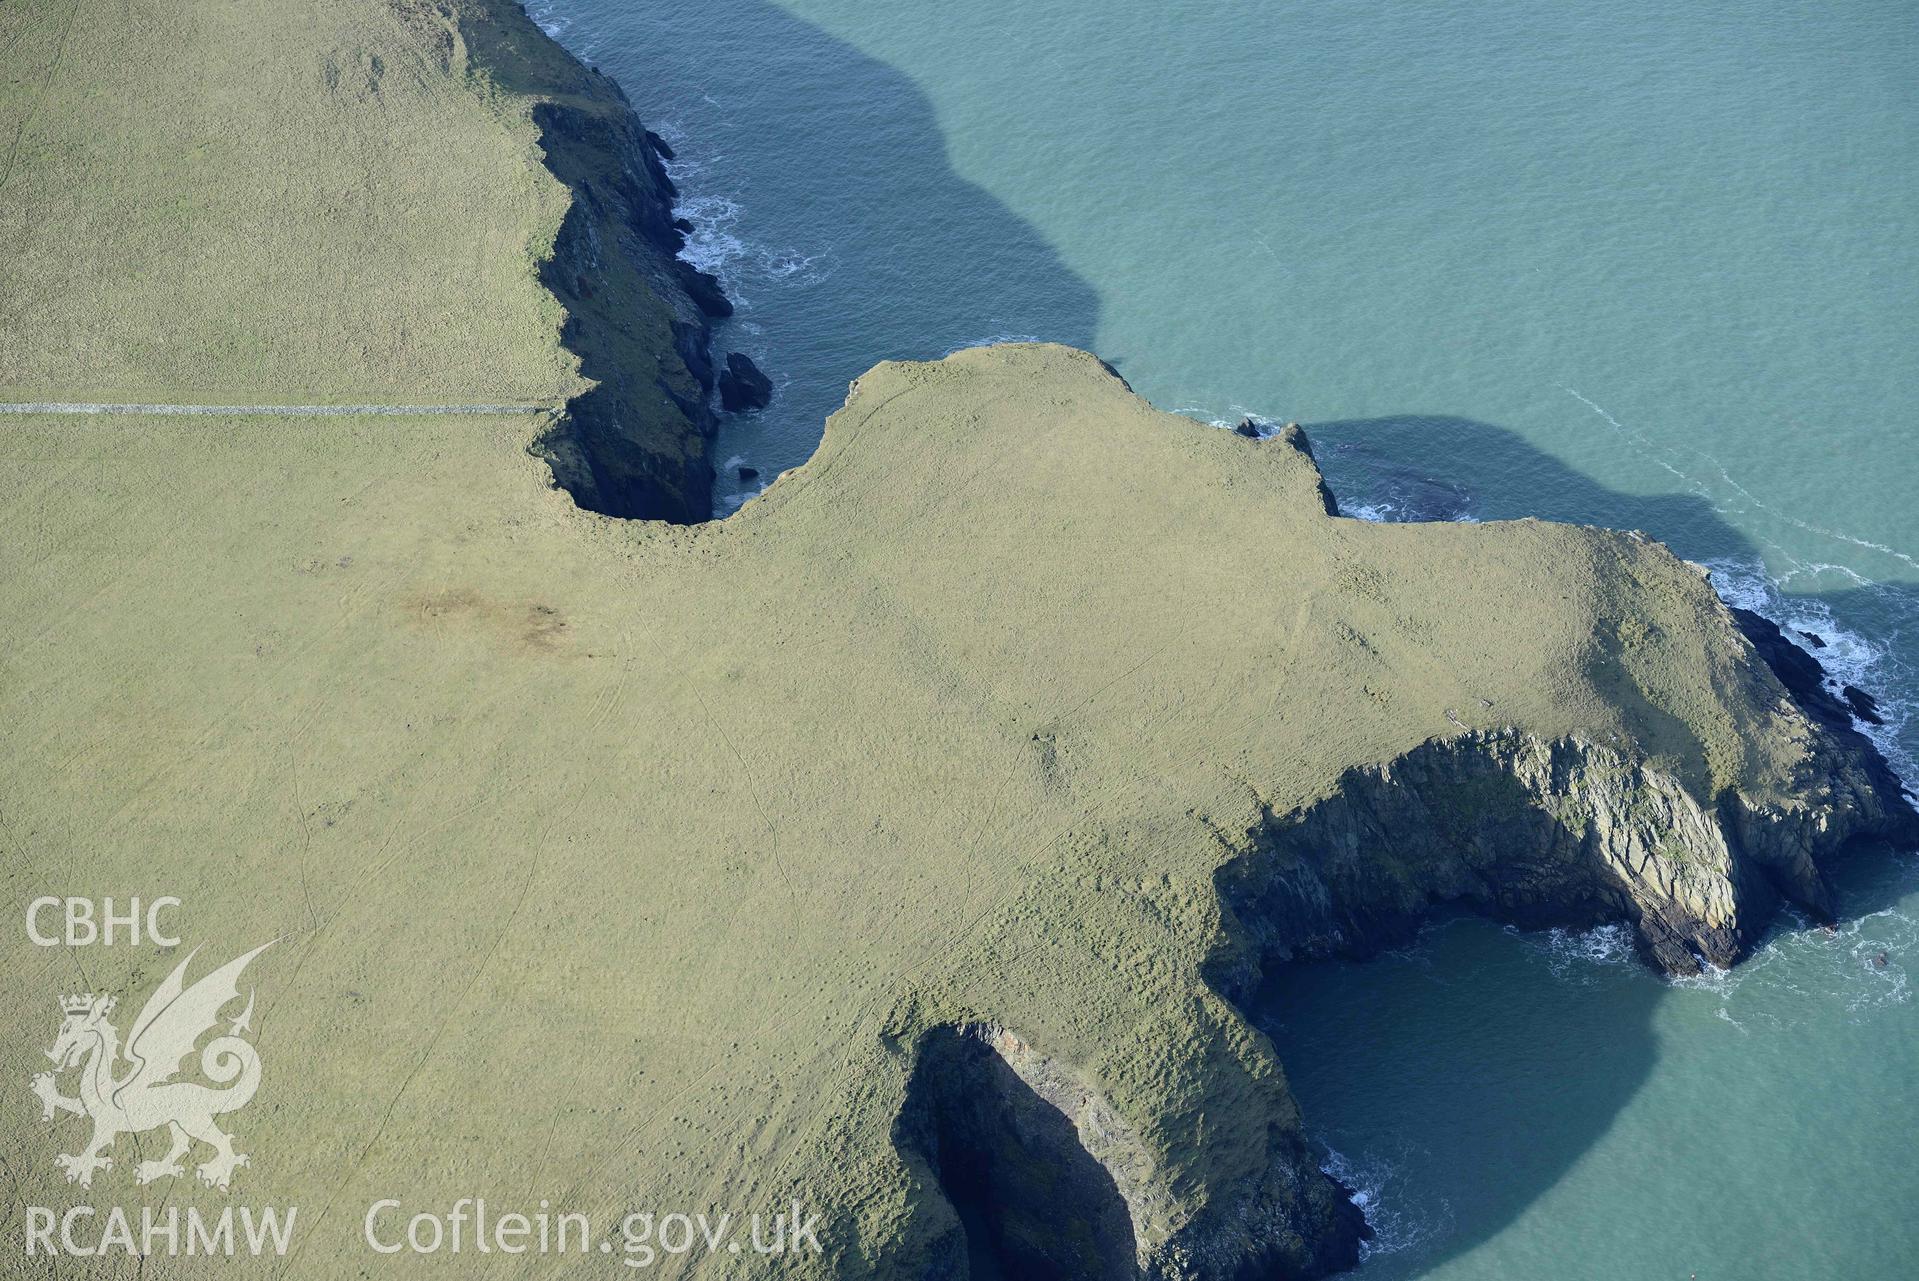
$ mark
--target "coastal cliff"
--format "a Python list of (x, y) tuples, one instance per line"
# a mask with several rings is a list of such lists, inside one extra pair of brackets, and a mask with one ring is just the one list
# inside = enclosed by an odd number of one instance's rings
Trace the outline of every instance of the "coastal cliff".
[[(281, 940), (256, 971), (273, 1039), (233, 1198), (310, 1207), (284, 1275), (326, 1281), (369, 1269), (360, 1206), (555, 1205), (608, 1229), (634, 1208), (818, 1215), (819, 1248), (779, 1262), (801, 1278), (961, 1278), (977, 1258), (1013, 1275), (1314, 1278), (1353, 1263), (1366, 1227), (1346, 1191), (1319, 1169), (1275, 1046), (1245, 1015), (1247, 993), (1300, 957), (1362, 955), (1407, 938), (1432, 911), (1466, 909), (1527, 925), (1630, 921), (1652, 962), (1671, 970), (1736, 961), (1782, 898), (1828, 916), (1827, 870), (1848, 845), (1915, 834), (1900, 788), (1799, 650), (1721, 603), (1700, 571), (1648, 538), (1540, 521), (1379, 525), (1340, 516), (1300, 432), (1253, 439), (1156, 410), (1088, 352), (1017, 343), (877, 366), (856, 381), (813, 456), (724, 521), (706, 521), (709, 285), (677, 262), (663, 154), (608, 85), (503, 4), (246, 3), (156, 26), (132, 9), (89, 14), (56, 89), (128, 104), (107, 142), (81, 110), (40, 111), (8, 190), (49, 274), (0, 338), (20, 388), (50, 388), (89, 334), (115, 397), (157, 402), (186, 386), (242, 389), (250, 402), (570, 404), (557, 429), (532, 412), (356, 417), (13, 416), (0, 440), (0, 504), (23, 514), (0, 552), (0, 800), (10, 894), (173, 895), (181, 937), (213, 959)], [(74, 979), (71, 956), (0, 937), (0, 1076), (30, 1081)], [(21, 1240), (25, 1206), (71, 1204), (59, 1157), (86, 1143), (79, 1117), (0, 1114), (0, 1153), (15, 1182), (0, 1235)], [(164, 970), (149, 947), (90, 952), (85, 983), (136, 1010)], [(78, 1263), (88, 1277), (176, 1277), (190, 1266), (126, 1255)], [(113, 226), (62, 215), (72, 192), (130, 194)], [(127, 1144), (91, 1194), (132, 1204), (141, 1193)], [(691, 1257), (661, 1273), (749, 1275), (763, 1260)], [(205, 173), (169, 129), (180, 110), (219, 153)], [(240, 192), (197, 213), (195, 244), (177, 236), (177, 209), (213, 189)], [(56, 271), (110, 256), (124, 289)], [(179, 93), (177, 59), (227, 90)], [(531, 1260), (468, 1254), (459, 1263), (506, 1274)]]
[(1522, 733), (1477, 731), (1431, 742), (1392, 762), (1348, 771), (1327, 799), (1264, 823), (1252, 837), (1250, 854), (1222, 871), (1222, 889), (1266, 962), (1368, 954), (1405, 943), (1435, 904), (1459, 905), (1525, 927), (1630, 922), (1649, 961), (1669, 973), (1693, 973), (1704, 963), (1724, 969), (1742, 957), (1783, 899), (1829, 921), (1834, 906), (1824, 867), (1856, 837), (1911, 838), (1915, 832), (1903, 800), (1879, 781), (1883, 766), (1868, 743), (1848, 741), (1815, 727), (1816, 753), (1798, 796), (1760, 800), (1731, 792), (1702, 804), (1676, 779), (1620, 750), (1574, 737), (1545, 741)]
[(733, 313), (718, 280), (680, 258), (688, 227), (672, 213), (677, 192), (663, 162), (673, 157), (668, 144), (641, 124), (620, 86), (559, 48), (512, 0), (463, 0), (452, 10), (473, 77), (511, 93), (538, 128), (542, 164), (569, 189), (570, 201), (539, 277), (566, 311), (560, 339), (595, 386), (569, 400), (562, 415), (536, 445), (558, 483), (585, 509), (615, 516), (695, 524), (712, 516), (715, 365), (710, 323)]
[[(1391, 762), (1346, 772), (1331, 796), (1286, 814), (1266, 816), (1218, 878), (1234, 928), (1211, 973), (1224, 996), (1242, 1003), (1293, 960), (1366, 956), (1407, 943), (1436, 910), (1468, 911), (1523, 928), (1629, 923), (1648, 963), (1677, 975), (1737, 964), (1786, 901), (1823, 923), (1834, 913), (1827, 871), (1861, 841), (1919, 845), (1919, 819), (1876, 748), (1848, 724), (1826, 723), (1822, 701), (1793, 697), (1809, 757), (1792, 795), (1759, 800), (1731, 790), (1705, 806), (1677, 780), (1618, 748), (1571, 737), (1548, 740), (1508, 731), (1476, 731), (1434, 740)], [(1275, 1142), (1274, 1171), (1248, 1181), (1231, 1199), (1233, 1213), (1195, 1222), (1148, 1275), (1169, 1278), (1259, 1275), (1312, 1278), (1353, 1265), (1365, 1232), (1343, 1189), (1318, 1170), (1301, 1135)]]
[[(49, 600), (112, 613), (81, 633), (17, 625), (3, 638), (47, 683), (0, 696), (0, 722), (25, 745), (0, 788), (11, 831), (46, 833), (81, 893), (160, 883), (188, 904), (194, 944), (233, 956), (280, 936), (298, 962), (262, 970), (275, 1069), (248, 1115), (245, 1195), (284, 1204), (554, 1200), (609, 1221), (645, 1205), (817, 1213), (821, 1249), (784, 1259), (787, 1274), (833, 1280), (975, 1276), (974, 1259), (1013, 1275), (1222, 1279), (1319, 1276), (1353, 1263), (1366, 1227), (1345, 1189), (1321, 1171), (1273, 1043), (1245, 1017), (1245, 994), (1301, 956), (1368, 952), (1453, 906), (1526, 923), (1632, 920), (1661, 964), (1732, 959), (1783, 894), (1824, 912), (1822, 872), (1848, 840), (1909, 834), (1912, 819), (1859, 744), (1804, 712), (1696, 570), (1647, 539), (1535, 521), (1387, 526), (1337, 516), (1301, 436), (1251, 440), (1152, 409), (1091, 355), (1018, 344), (878, 367), (860, 378), (814, 457), (727, 519), (688, 527), (595, 518), (548, 484), (530, 420), (220, 420), (216, 451), (203, 424), (165, 420), (110, 434), (25, 415), (6, 439), (14, 499), (42, 513), (12, 546), (0, 619), (34, 620)], [(16, 937), (0, 1011), (20, 1079), (69, 975)], [(61, 1129), (20, 1114), (0, 1124), (0, 1148), (32, 1197), (58, 1195)], [(331, 1278), (365, 1266), (357, 1214), (308, 1228), (293, 1277)], [(103, 954), (89, 978), (103, 992), (144, 992), (146, 951)], [(123, 567), (168, 536), (218, 550), (129, 578)], [(88, 469), (84, 491), (34, 460), (59, 454)], [(167, 770), (169, 804), (147, 804), (156, 767)]]
[[(1756, 786), (1723, 780), (1716, 793), (1688, 784), (1685, 767), (1615, 733), (1544, 736), (1512, 726), (1467, 727), (1449, 707), (1450, 728), (1391, 760), (1345, 770), (1325, 796), (1281, 811), (1262, 800), (1258, 821), (1237, 833), (1215, 831), (1227, 856), (1214, 876), (1222, 907), (1221, 939), (1205, 970), (1218, 994), (1240, 1007), (1295, 959), (1360, 958), (1408, 943), (1433, 913), (1467, 911), (1527, 929), (1629, 923), (1647, 962), (1671, 974), (1736, 965), (1786, 902), (1825, 922), (1834, 913), (1828, 870), (1866, 842), (1919, 845), (1919, 816), (1886, 761), (1826, 684), (1818, 662), (1761, 616), (1719, 605), (1698, 574), (1640, 535), (1590, 534), (1696, 580), (1701, 619), (1739, 662), (1728, 683), (1775, 741), (1746, 744), (1749, 759), (1790, 760), (1787, 770)], [(1347, 1189), (1321, 1170), (1296, 1116), (1269, 1129), (1265, 1154), (1240, 1176), (1193, 1197), (1153, 1174), (1155, 1162), (1097, 1091), (1001, 1025), (957, 1024), (926, 1030), (897, 1141), (934, 1169), (947, 1195), (994, 1206), (998, 1256), (1021, 1274), (1193, 1281), (1246, 1277), (1317, 1278), (1354, 1266), (1370, 1229)], [(961, 1277), (968, 1239), (955, 1227), (916, 1276)], [(1311, 462), (1306, 434), (1292, 427), (1273, 441)], [(1320, 481), (1310, 501), (1335, 516), (1338, 504)], [(1600, 619), (1598, 633), (1618, 638), (1617, 621)], [(1482, 720), (1497, 705), (1480, 699)]]

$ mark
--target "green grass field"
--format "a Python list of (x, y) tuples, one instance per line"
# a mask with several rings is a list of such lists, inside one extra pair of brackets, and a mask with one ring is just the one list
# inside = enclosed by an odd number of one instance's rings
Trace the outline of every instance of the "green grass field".
[(418, 403), (555, 402), (581, 389), (573, 358), (558, 345), (559, 307), (538, 285), (535, 267), (565, 211), (566, 190), (537, 163), (536, 131), (511, 95), (483, 96), (464, 74), (465, 50), (434, 6), (342, 0), (183, 5), (142, 0), (106, 6), (31, 0), (0, 6), (0, 323), (0, 397), (7, 400)]
[[(0, 1116), (0, 1249), (14, 1259), (28, 1206), (298, 1204), (299, 1236), (281, 1277), (556, 1275), (537, 1259), (372, 1257), (359, 1240), (367, 1204), (384, 1196), (437, 1212), (471, 1194), (523, 1211), (542, 1200), (610, 1222), (629, 1209), (817, 1207), (828, 1256), (783, 1261), (797, 1275), (912, 1275), (956, 1222), (927, 1165), (895, 1142), (916, 1055), (929, 1029), (987, 1023), (1079, 1108), (1080, 1135), (1120, 1169), (1142, 1247), (1157, 1246), (1297, 1140), (1298, 1120), (1272, 1047), (1203, 977), (1234, 936), (1213, 880), (1270, 819), (1327, 796), (1343, 773), (1471, 728), (1615, 743), (1709, 805), (1728, 787), (1760, 801), (1797, 795), (1807, 735), (1695, 571), (1646, 541), (1541, 523), (1384, 527), (1325, 515), (1311, 459), (1284, 441), (1253, 442), (1153, 410), (1082, 352), (1018, 345), (875, 369), (831, 422), (819, 454), (727, 521), (685, 528), (583, 514), (529, 452), (539, 419), (0, 418), (0, 899), (15, 907), (40, 894), (179, 896), (177, 924), (209, 964), (277, 938), (255, 969), (264, 1085), (232, 1125), (252, 1159), (229, 1196), (180, 1181), (135, 1185), (129, 1144), (89, 1192), (66, 1184), (53, 1160), (84, 1138), (79, 1118), (41, 1123), (23, 1083), (44, 1067), (65, 992), (145, 993), (176, 961), (154, 948), (48, 949), (0, 932), (0, 1082), (21, 1084)], [(551, 403), (581, 387), (537, 266), (566, 209), (566, 190), (543, 169), (513, 75), (468, 75), (459, 25), (429, 6), (374, 3), (68, 6), (1, 6), (0, 398), (237, 403)], [(201, 1261), (115, 1258), (29, 1265), (28, 1275), (201, 1277)], [(525, 68), (558, 55), (516, 27), (501, 38)], [(661, 1274), (765, 1275), (727, 1258)]]
[[(828, 1209), (842, 1256), (886, 1249), (896, 1262), (952, 1220), (891, 1142), (919, 1029), (972, 1019), (1009, 1027), (1123, 1117), (1168, 1226), (1267, 1154), (1267, 1125), (1295, 1123), (1272, 1047), (1200, 980), (1223, 927), (1211, 875), (1264, 813), (1323, 795), (1347, 764), (1388, 759), (1449, 728), (1447, 711), (1544, 735), (1621, 733), (1669, 750), (1674, 772), (1769, 787), (1777, 765), (1710, 745), (1758, 740), (1752, 704), (1721, 681), (1739, 654), (1698, 579), (1657, 547), (1546, 524), (1393, 528), (1323, 516), (1305, 457), (1152, 411), (1089, 358), (1054, 348), (1005, 348), (869, 373), (814, 460), (728, 521), (689, 530), (586, 516), (546, 483), (524, 420), (32, 420), (7, 426), (0, 498), (11, 537), (0, 589), (5, 893), (177, 893), (191, 938), (218, 958), (279, 937), (259, 969), (271, 1105), (241, 1113), (247, 1195), (310, 1214), (293, 1276), (348, 1276), (366, 1203), (386, 1194), (433, 1206), (478, 1189), (611, 1214), (628, 1204), (756, 1207), (797, 1196)], [(67, 989), (140, 990), (164, 970), (152, 950), (43, 951), (8, 933), (0, 1079), (24, 1079)], [(1625, 609), (1673, 641), (1656, 661), (1620, 655), (1634, 687), (1687, 717), (1680, 736), (1584, 676), (1596, 615)], [(48, 1129), (19, 1111), (0, 1130), (14, 1191), (4, 1217), (63, 1195)]]

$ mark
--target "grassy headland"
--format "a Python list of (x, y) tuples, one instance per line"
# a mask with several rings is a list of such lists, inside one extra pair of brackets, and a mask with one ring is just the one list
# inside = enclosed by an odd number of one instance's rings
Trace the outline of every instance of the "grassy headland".
[[(1094, 1276), (1118, 1252), (1163, 1276), (1226, 1276), (1254, 1263), (1305, 1275), (1349, 1258), (1352, 1221), (1309, 1157), (1275, 1052), (1230, 1000), (1244, 971), (1291, 952), (1365, 946), (1362, 926), (1447, 897), (1511, 915), (1631, 918), (1678, 955), (1735, 948), (1779, 888), (1816, 898), (1817, 864), (1844, 836), (1895, 822), (1846, 746), (1796, 708), (1694, 570), (1646, 539), (1536, 522), (1386, 527), (1333, 516), (1302, 441), (1246, 439), (1153, 410), (1085, 353), (1019, 345), (873, 369), (830, 422), (818, 455), (727, 521), (690, 527), (591, 515), (554, 487), (530, 420), (20, 419), (0, 434), (0, 886), (5, 896), (176, 894), (187, 943), (220, 960), (278, 937), (257, 968), (262, 1095), (233, 1122), (253, 1160), (230, 1198), (181, 1181), (136, 1188), (124, 1165), (80, 1192), (52, 1164), (84, 1131), (16, 1107), (0, 1123), (0, 1234), (17, 1243), (26, 1205), (295, 1203), (301, 1230), (285, 1276), (450, 1275), (443, 1259), (369, 1257), (361, 1221), (379, 1197), (438, 1212), (467, 1195), (526, 1212), (543, 1200), (609, 1225), (629, 1210), (816, 1208), (826, 1254), (783, 1259), (793, 1275), (921, 1276), (965, 1266), (942, 1144), (975, 1143), (998, 1195), (1090, 1206), (1082, 1240), (1002, 1203), (1023, 1245)], [(584, 216), (536, 150), (541, 103), (611, 112), (597, 86), (502, 5), (433, 10), (337, 0), (296, 13), (258, 2), (195, 21), (130, 9), (68, 25), (56, 6), (13, 8), (6, 124), (24, 123), (0, 218), (28, 247), (9, 266), (1, 367), (13, 398), (504, 401), (578, 394), (550, 276), (565, 219)], [(42, 1071), (63, 992), (145, 993), (176, 961), (149, 948), (38, 949), (16, 931), (0, 937), (0, 1080)], [(1413, 841), (1366, 790), (1410, 760), (1445, 840)], [(677, 303), (663, 293), (604, 356), (673, 370)], [(1538, 861), (1490, 838), (1539, 813), (1570, 833)], [(196, 1260), (86, 1260), (85, 1275), (198, 1276)], [(458, 1276), (541, 1273), (553, 1260), (465, 1254)], [(1021, 1148), (1011, 1116), (1066, 1118), (1052, 1145)], [(682, 1272), (760, 1275), (763, 1261), (692, 1258)], [(1495, 762), (1507, 784), (1417, 753)], [(1319, 905), (1289, 918), (1279, 889)]]

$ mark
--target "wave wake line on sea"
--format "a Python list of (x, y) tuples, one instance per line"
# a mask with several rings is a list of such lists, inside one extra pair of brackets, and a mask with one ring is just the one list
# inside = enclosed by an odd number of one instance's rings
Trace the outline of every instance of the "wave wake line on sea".
[[(1889, 545), (1806, 521), (1758, 497), (1734, 478), (1719, 459), (1695, 447), (1689, 447), (1691, 453), (1718, 475), (1718, 481), (1738, 499), (1738, 503), (1725, 503), (1709, 481), (1703, 480), (1669, 460), (1678, 451), (1625, 424), (1599, 404), (1572, 387), (1561, 384), (1560, 389), (1592, 411), (1617, 432), (1640, 447), (1653, 462), (1683, 482), (1689, 492), (1701, 498), (1722, 515), (1735, 515), (1743, 511), (1758, 511), (1804, 532), (1886, 556), (1919, 570), (1919, 558)], [(1851, 573), (1841, 566), (1827, 565), (1813, 566), (1773, 543), (1768, 545), (1803, 569), (1819, 569)]]

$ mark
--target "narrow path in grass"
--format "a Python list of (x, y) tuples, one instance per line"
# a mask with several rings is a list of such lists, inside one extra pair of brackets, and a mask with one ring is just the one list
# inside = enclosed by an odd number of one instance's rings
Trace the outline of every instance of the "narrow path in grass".
[(91, 415), (209, 415), (309, 417), (348, 416), (422, 416), (527, 414), (553, 412), (560, 407), (553, 404), (360, 405), (236, 405), (73, 402), (0, 402), (0, 413), (47, 415), (52, 414)]

